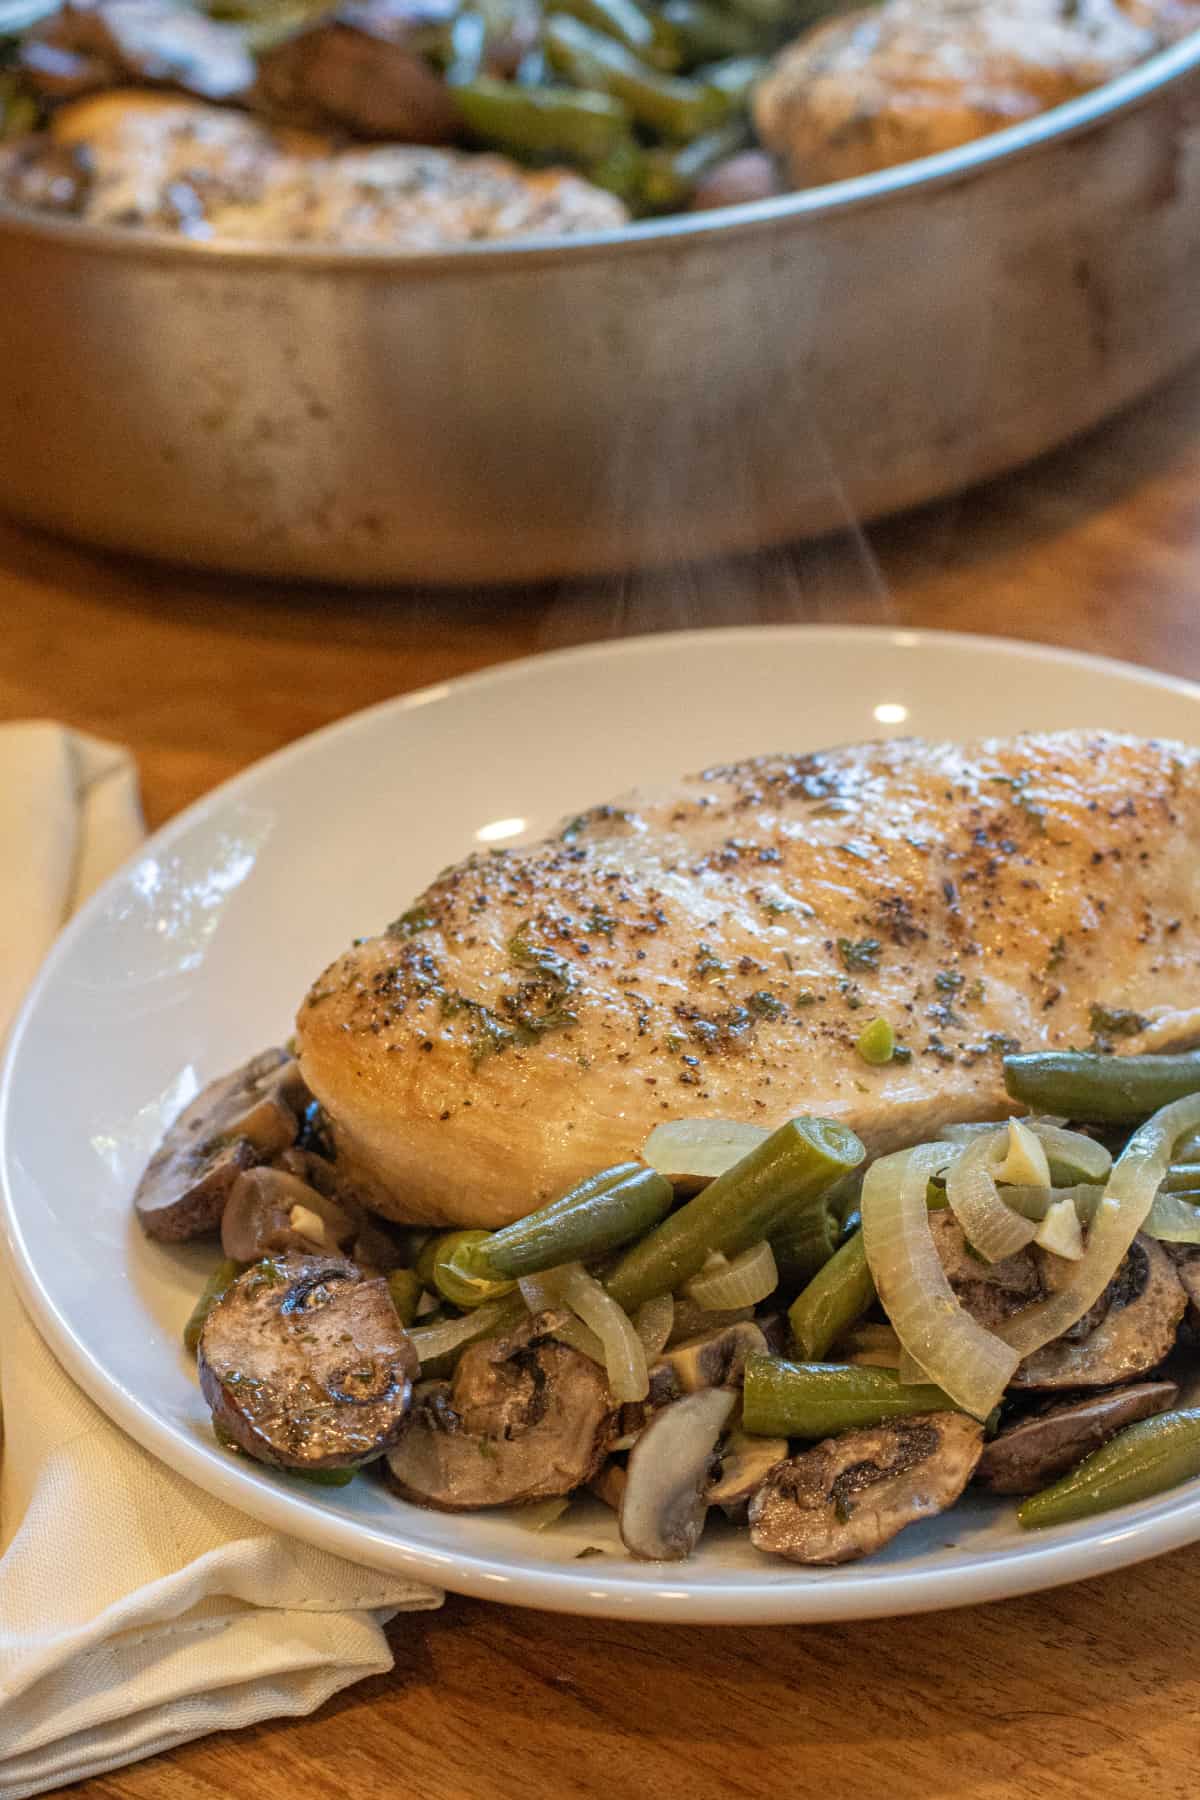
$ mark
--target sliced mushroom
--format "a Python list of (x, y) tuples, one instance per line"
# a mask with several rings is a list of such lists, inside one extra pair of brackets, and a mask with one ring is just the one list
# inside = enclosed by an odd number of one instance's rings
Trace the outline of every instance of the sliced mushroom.
[(614, 1431), (615, 1411), (602, 1370), (589, 1358), (559, 1342), (538, 1338), (539, 1320), (507, 1338), (483, 1341), (464, 1350), (451, 1380), (423, 1383), (416, 1391), (413, 1417), (401, 1444), (388, 1456), (385, 1473), (389, 1484), (405, 1499), (440, 1510), (461, 1511), (554, 1497), (589, 1482), (605, 1458)]
[(728, 1388), (709, 1387), (687, 1394), (658, 1413), (630, 1452), (619, 1518), (622, 1541), (635, 1556), (650, 1560), (681, 1560), (689, 1556), (701, 1536), (709, 1504), (708, 1496), (715, 1446), (736, 1405), (736, 1394)]
[(293, 1175), (272, 1167), (257, 1167), (238, 1174), (222, 1213), (221, 1238), (225, 1256), (236, 1262), (250, 1263), (277, 1252), (293, 1250), (311, 1254), (345, 1249), (355, 1235), (360, 1221), (343, 1207)]
[(1113, 1385), (1150, 1372), (1171, 1352), (1188, 1298), (1170, 1259), (1153, 1239), (1139, 1233), (1104, 1297), (1103, 1317), (1082, 1340), (1065, 1335), (1024, 1360), (1010, 1385), (1019, 1389), (1054, 1389)]
[(751, 1540), (758, 1549), (807, 1564), (839, 1564), (875, 1552), (913, 1521), (941, 1512), (958, 1500), (979, 1461), (983, 1443), (982, 1425), (958, 1412), (942, 1412), (914, 1416), (832, 1438), (776, 1466), (749, 1502)]
[(709, 1504), (719, 1505), (732, 1522), (743, 1525), (746, 1521), (749, 1501), (777, 1464), (788, 1457), (788, 1439), (753, 1436), (736, 1430), (729, 1433), (719, 1448), (720, 1469), (707, 1494)]
[(961, 1304), (984, 1327), (992, 1330), (1030, 1303), (1042, 1297), (1044, 1290), (1038, 1257), (1030, 1248), (993, 1263), (987, 1263), (973, 1251), (956, 1219), (948, 1209), (929, 1214), (929, 1224), (940, 1259), (950, 1285)]
[(623, 1404), (619, 1417), (619, 1436), (612, 1446), (613, 1450), (628, 1450), (647, 1427), (655, 1413), (679, 1398), (683, 1392), (676, 1370), (668, 1360), (662, 1359), (651, 1365), (648, 1372), (649, 1387), (645, 1400)]
[(767, 1340), (762, 1330), (754, 1323), (745, 1320), (669, 1348), (662, 1359), (673, 1371), (680, 1389), (686, 1394), (709, 1388), (740, 1386), (746, 1361), (750, 1355), (767, 1353)]
[(208, 1315), (199, 1339), (198, 1368), (201, 1386), (216, 1422), (246, 1453), (266, 1463), (301, 1470), (353, 1467), (380, 1456), (397, 1441), (404, 1426), (418, 1359), (381, 1278), (366, 1278), (352, 1262), (336, 1256), (285, 1256), (257, 1265), (238, 1278)]
[(619, 1513), (627, 1480), (627, 1470), (625, 1464), (611, 1457), (588, 1483), (589, 1491), (615, 1512)]
[(986, 1445), (976, 1471), (976, 1481), (995, 1492), (1006, 1494), (1030, 1494), (1059, 1478), (1128, 1425), (1170, 1408), (1178, 1398), (1179, 1386), (1170, 1380), (1135, 1384), (1079, 1399), (1059, 1402), (1004, 1429)]
[(226, 101), (249, 92), (254, 79), (254, 63), (237, 28), (211, 19), (200, 10), (166, 0), (68, 0), (24, 36), (19, 61), (33, 85), (48, 98), (62, 99), (123, 85), (130, 80), (179, 88), (210, 101)]
[(459, 121), (449, 87), (424, 53), (441, 42), (457, 9), (456, 0), (364, 0), (363, 4), (344, 5), (268, 47), (259, 58), (254, 107), (282, 123), (318, 130), (343, 129), (361, 137), (427, 144), (449, 142), (458, 133)]
[(1188, 1299), (1188, 1321), (1192, 1328), (1200, 1331), (1200, 1246), (1181, 1244), (1163, 1244), (1162, 1247), (1171, 1260)]
[(217, 1229), (223, 1209), (238, 1173), (278, 1154), (294, 1141), (299, 1120), (280, 1092), (290, 1060), (284, 1051), (271, 1048), (235, 1071), (208, 1085), (173, 1123), (145, 1170), (134, 1196), (136, 1210), (147, 1235), (165, 1241), (182, 1241)]

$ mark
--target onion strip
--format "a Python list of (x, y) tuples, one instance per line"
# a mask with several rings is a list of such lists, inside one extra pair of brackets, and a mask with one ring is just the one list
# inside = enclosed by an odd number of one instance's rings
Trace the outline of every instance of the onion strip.
[(1064, 1333), (1083, 1316), (1100, 1297), (1124, 1259), (1138, 1231), (1146, 1224), (1178, 1138), (1200, 1126), (1200, 1093), (1166, 1105), (1135, 1132), (1114, 1166), (1093, 1217), (1083, 1258), (1071, 1265), (1071, 1277), (1063, 1289), (1032, 1305), (998, 1327), (998, 1335), (1023, 1359)]
[(1143, 1228), (1146, 1234), (1163, 1242), (1187, 1244), (1200, 1244), (1200, 1208), (1197, 1204), (1200, 1195), (1163, 1191), (1159, 1190)]
[(994, 1136), (982, 1136), (976, 1139), (951, 1163), (946, 1176), (947, 1200), (970, 1245), (988, 1262), (995, 1263), (1013, 1255), (1033, 1240), (1038, 1226), (1009, 1207), (1002, 1197), (993, 1172), (1003, 1137), (1002, 1129)]
[(775, 1257), (768, 1242), (760, 1241), (730, 1261), (724, 1261), (710, 1270), (703, 1271), (686, 1284), (684, 1292), (705, 1310), (727, 1310), (756, 1304), (774, 1292), (779, 1280)]
[(552, 1304), (565, 1305), (593, 1331), (604, 1347), (604, 1359), (610, 1390), (616, 1403), (636, 1402), (645, 1398), (649, 1390), (648, 1370), (645, 1349), (629, 1316), (578, 1262), (543, 1273), (535, 1280), (539, 1293), (549, 1297)]
[(641, 1342), (648, 1362), (655, 1360), (664, 1350), (673, 1330), (675, 1317), (675, 1303), (672, 1295), (664, 1294), (645, 1301), (634, 1316), (634, 1327)]
[(881, 1158), (867, 1170), (861, 1204), (865, 1253), (879, 1297), (903, 1347), (958, 1406), (984, 1420), (999, 1401), (1019, 1362), (1017, 1354), (973, 1319), (957, 1300), (946, 1277), (930, 1230), (926, 1198), (928, 1179), (942, 1171), (957, 1152), (945, 1144), (929, 1144)]
[(642, 1148), (642, 1158), (652, 1168), (676, 1184), (701, 1184), (725, 1173), (765, 1141), (770, 1134), (766, 1129), (748, 1122), (709, 1118), (665, 1121), (653, 1129)]

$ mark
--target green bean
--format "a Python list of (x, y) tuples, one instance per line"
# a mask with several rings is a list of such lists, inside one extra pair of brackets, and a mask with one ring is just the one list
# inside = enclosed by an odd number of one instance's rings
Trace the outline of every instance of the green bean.
[(396, 1268), (386, 1276), (389, 1293), (402, 1324), (406, 1327), (414, 1323), (424, 1286), (415, 1270), (407, 1268)]
[(707, 170), (745, 146), (749, 137), (746, 124), (741, 121), (704, 135), (678, 149), (657, 148), (645, 152), (639, 195), (644, 205), (653, 210), (677, 207), (687, 199), (696, 183)]
[(652, 14), (633, 0), (557, 0), (558, 11), (607, 36), (657, 67), (670, 70), (678, 67), (680, 46), (675, 32), (665, 13)]
[(604, 1285), (627, 1312), (661, 1293), (674, 1292), (699, 1271), (710, 1252), (735, 1255), (767, 1236), (804, 1202), (822, 1195), (866, 1157), (863, 1147), (851, 1130), (819, 1117), (790, 1120), (627, 1251)]
[(542, 40), (551, 65), (581, 89), (606, 91), (623, 102), (636, 120), (672, 139), (687, 141), (720, 122), (730, 112), (729, 102), (722, 95), (695, 82), (657, 72), (644, 64), (620, 43), (562, 13), (554, 13), (545, 22)]
[(685, 59), (691, 63), (704, 63), (720, 58), (744, 55), (754, 50), (760, 42), (761, 32), (752, 22), (705, 0), (665, 0), (661, 15), (675, 31)]
[(604, 158), (587, 166), (587, 175), (592, 184), (612, 192), (636, 208), (642, 205), (646, 153), (631, 137), (615, 146)]
[(586, 164), (600, 162), (629, 137), (630, 112), (621, 101), (606, 93), (581, 92), (565, 87), (533, 88), (485, 77), (454, 88), (453, 99), (463, 121), (473, 135), (515, 153), (548, 157), (559, 156)]
[(476, 1265), (472, 1260), (493, 1235), (483, 1230), (457, 1230), (440, 1236), (429, 1251), (428, 1274), (434, 1291), (453, 1306), (466, 1311), (503, 1298), (514, 1290), (514, 1280), (501, 1278), (493, 1268)]
[(491, 1235), (481, 1235), (467, 1256), (465, 1266), (482, 1274), (520, 1278), (571, 1262), (591, 1260), (643, 1236), (665, 1216), (673, 1204), (674, 1192), (666, 1177), (643, 1164), (632, 1162), (618, 1165), (586, 1179), (555, 1202)]
[(1173, 1055), (1110, 1056), (1087, 1052), (1066, 1051), (1010, 1056), (1004, 1059), (1005, 1084), (1010, 1095), (1035, 1109), (1077, 1119), (1110, 1122), (1136, 1122), (1151, 1115), (1165, 1105), (1200, 1090), (1200, 1051)]
[(795, 1291), (807, 1284), (837, 1251), (841, 1228), (837, 1210), (826, 1197), (802, 1208), (785, 1220), (769, 1240), (776, 1262), (781, 1287)]
[(1200, 1163), (1190, 1162), (1172, 1164), (1162, 1184), (1163, 1190), (1171, 1192), (1189, 1192), (1200, 1189)]
[(185, 1348), (194, 1355), (197, 1350), (201, 1333), (208, 1316), (238, 1276), (249, 1265), (226, 1259), (220, 1262), (209, 1276), (184, 1327), (183, 1340)]
[(941, 1389), (931, 1384), (903, 1385), (893, 1370), (874, 1366), (798, 1363), (766, 1355), (753, 1355), (746, 1362), (743, 1393), (743, 1429), (752, 1435), (820, 1439), (895, 1419), (929, 1412), (960, 1410)]
[(785, 24), (791, 27), (796, 21), (795, 0), (728, 0), (731, 11), (749, 20), (761, 29), (769, 29)]
[(1128, 1426), (1054, 1484), (1022, 1502), (1017, 1511), (1018, 1522), (1027, 1529), (1038, 1529), (1094, 1516), (1121, 1505), (1151, 1497), (1200, 1474), (1200, 1409), (1182, 1409), (1163, 1413)]
[(788, 1316), (793, 1338), (808, 1360), (819, 1360), (839, 1336), (869, 1308), (876, 1298), (875, 1286), (867, 1263), (863, 1235), (860, 1228), (841, 1245), (831, 1259), (824, 1264), (790, 1307)]

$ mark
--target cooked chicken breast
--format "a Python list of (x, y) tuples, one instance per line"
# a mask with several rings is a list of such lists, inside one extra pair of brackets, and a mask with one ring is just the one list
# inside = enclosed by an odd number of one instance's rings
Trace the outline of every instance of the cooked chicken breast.
[(762, 141), (786, 163), (796, 184), (805, 186), (852, 177), (951, 148), (1062, 103), (1130, 69), (1158, 49), (1200, 25), (1197, 0), (971, 0), (885, 0), (883, 5), (845, 15), (807, 32), (786, 49), (755, 92), (755, 120)]
[[(445, 873), (381, 935), (354, 946), (315, 982), (296, 1019), (302, 1073), (333, 1119), (340, 1152), (359, 1175), (379, 1183), (381, 1208), (398, 1219), (494, 1226), (526, 1213), (589, 1172), (633, 1154), (660, 1119), (726, 1115), (773, 1125), (801, 1111), (848, 1122), (877, 1150), (922, 1138), (944, 1122), (1005, 1114), (1004, 1051), (1102, 1042), (1117, 1050), (1176, 1047), (1200, 1038), (1200, 751), (1100, 733), (1065, 733), (959, 746), (900, 740), (717, 767), (667, 790), (593, 808), (537, 847), (477, 854)], [(901, 1054), (882, 1068), (866, 1063), (855, 1043), (874, 1017), (892, 1022)]]
[(151, 227), (212, 240), (383, 246), (425, 252), (477, 240), (613, 229), (628, 216), (618, 199), (562, 170), (525, 171), (501, 157), (406, 145), (332, 152), (321, 140), (270, 131), (241, 112), (144, 93), (117, 93), (78, 102), (58, 116), (53, 137), (38, 138), (0, 153), (0, 192), (25, 204), (52, 206), (96, 224)]

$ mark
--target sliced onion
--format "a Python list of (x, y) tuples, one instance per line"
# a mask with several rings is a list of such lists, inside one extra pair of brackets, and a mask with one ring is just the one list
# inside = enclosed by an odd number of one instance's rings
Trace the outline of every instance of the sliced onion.
[(643, 1147), (642, 1156), (648, 1165), (674, 1182), (704, 1182), (725, 1173), (765, 1141), (770, 1134), (766, 1129), (749, 1123), (719, 1119), (690, 1119), (664, 1122), (653, 1129)]
[(901, 1346), (896, 1366), (897, 1378), (901, 1385), (910, 1386), (927, 1384), (930, 1378), (926, 1372), (903, 1346)]
[(488, 1336), (511, 1323), (511, 1309), (504, 1301), (496, 1301), (485, 1304), (462, 1316), (427, 1326), (411, 1327), (407, 1333), (422, 1367)]
[(1147, 1234), (1161, 1241), (1188, 1244), (1200, 1244), (1200, 1207), (1196, 1203), (1198, 1196), (1194, 1194), (1167, 1192), (1159, 1190), (1143, 1228)]
[(1079, 1261), (1082, 1257), (1084, 1248), (1080, 1218), (1072, 1200), (1064, 1196), (1049, 1207), (1045, 1217), (1036, 1228), (1035, 1243), (1048, 1253), (1070, 1261)]
[[(1019, 1122), (1031, 1131), (1045, 1149), (1053, 1177), (1061, 1183), (1067, 1183), (1072, 1176), (1080, 1182), (1105, 1182), (1113, 1160), (1104, 1145), (1080, 1132), (1064, 1128), (1059, 1120), (1037, 1116)], [(999, 1130), (1008, 1122), (997, 1121), (989, 1123), (964, 1123), (947, 1125), (940, 1130), (940, 1141), (967, 1147), (982, 1136)]]
[(1072, 1265), (1068, 1284), (1048, 1298), (1029, 1307), (999, 1327), (998, 1335), (1023, 1359), (1064, 1333), (1096, 1303), (1119, 1267), (1139, 1230), (1146, 1223), (1178, 1138), (1200, 1125), (1200, 1097), (1199, 1093), (1170, 1104), (1153, 1115), (1134, 1133), (1114, 1167), (1094, 1213), (1083, 1258)]
[(607, 1355), (604, 1343), (577, 1315), (568, 1311), (562, 1321), (554, 1326), (550, 1334), (556, 1340), (578, 1351), (607, 1371)]
[(703, 1271), (686, 1284), (685, 1293), (705, 1310), (724, 1310), (754, 1305), (775, 1291), (779, 1280), (775, 1257), (767, 1241), (760, 1241), (725, 1264), (710, 1271)]
[(1040, 1187), (1010, 1186), (1004, 1189), (1003, 1197), (1006, 1204), (1027, 1219), (1039, 1224), (1055, 1204), (1068, 1198), (1073, 1202), (1081, 1224), (1088, 1226), (1103, 1197), (1103, 1186), (1092, 1182), (1085, 1182), (1076, 1185), (1050, 1188)]
[(552, 1304), (567, 1305), (596, 1335), (604, 1346), (604, 1361), (611, 1393), (618, 1403), (635, 1402), (645, 1398), (649, 1390), (648, 1371), (645, 1350), (629, 1316), (579, 1263), (574, 1263), (546, 1272), (537, 1279), (539, 1288), (550, 1295)]
[(947, 1200), (970, 1245), (989, 1262), (997, 1262), (1011, 1256), (1031, 1242), (1038, 1226), (1007, 1205), (998, 1188), (995, 1176), (997, 1152), (1001, 1146), (1003, 1133), (999, 1131), (995, 1135), (978, 1137), (950, 1163), (946, 1177)]
[(665, 1294), (643, 1302), (634, 1319), (634, 1327), (642, 1343), (648, 1363), (659, 1357), (666, 1346), (674, 1326), (675, 1312), (675, 1302), (671, 1295)]
[(1065, 1181), (1063, 1171), (1069, 1171), (1079, 1183), (1102, 1183), (1106, 1181), (1113, 1165), (1111, 1154), (1104, 1145), (1080, 1132), (1065, 1129), (1056, 1124), (1041, 1120), (1028, 1120), (1027, 1123), (1046, 1151), (1052, 1174), (1059, 1182)]
[(972, 1319), (955, 1297), (943, 1269), (930, 1231), (925, 1192), (930, 1178), (944, 1169), (954, 1154), (953, 1146), (934, 1144), (886, 1156), (872, 1165), (864, 1180), (861, 1204), (865, 1254), (879, 1297), (901, 1342), (930, 1378), (962, 1408), (983, 1420), (1001, 1397), (1020, 1360), (1016, 1353)]

